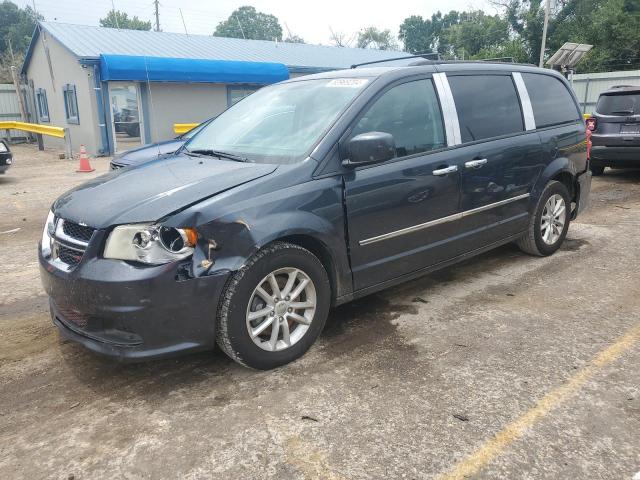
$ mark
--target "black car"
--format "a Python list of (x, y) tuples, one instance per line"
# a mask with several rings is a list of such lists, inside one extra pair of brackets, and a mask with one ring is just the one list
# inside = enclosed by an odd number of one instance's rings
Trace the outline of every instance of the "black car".
[(0, 174), (4, 174), (13, 163), (13, 156), (11, 151), (7, 144), (4, 140), (0, 140)]
[(618, 86), (602, 93), (599, 97), (594, 114), (587, 121), (587, 125), (591, 133), (591, 170), (594, 175), (602, 175), (606, 166), (619, 168), (640, 166), (640, 86)]
[(539, 256), (552, 255), (563, 243), (571, 220), (586, 206), (590, 188), (585, 129), (576, 99), (565, 79), (551, 71), (525, 66), (479, 63), (439, 63), (418, 60), (413, 66), (360, 68), (301, 77), (263, 88), (230, 108), (198, 133), (177, 155), (106, 174), (64, 194), (51, 206), (39, 250), (42, 282), (50, 300), (53, 321), (63, 335), (97, 352), (125, 360), (156, 358), (180, 352), (213, 349), (216, 342), (231, 358), (249, 367), (268, 370), (302, 356), (322, 331), (330, 308), (514, 241), (526, 252)]
[(181, 135), (173, 139), (143, 146), (129, 150), (121, 154), (114, 156), (110, 163), (110, 168), (113, 170), (145, 162), (151, 160), (168, 156), (174, 153), (178, 150), (192, 137), (212, 120), (213, 118), (202, 123)]

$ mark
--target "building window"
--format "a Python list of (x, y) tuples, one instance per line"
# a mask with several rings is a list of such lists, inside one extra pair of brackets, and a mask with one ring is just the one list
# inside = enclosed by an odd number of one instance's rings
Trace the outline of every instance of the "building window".
[(46, 91), (40, 88), (36, 90), (36, 101), (38, 113), (38, 117), (40, 122), (50, 122), (48, 104), (47, 100)]
[(71, 84), (67, 84), (63, 86), (63, 92), (65, 108), (67, 123), (74, 124), (79, 124), (79, 118), (77, 101), (76, 90), (76, 86)]
[(232, 106), (239, 101), (257, 91), (261, 87), (253, 86), (227, 86), (227, 99), (228, 107)]

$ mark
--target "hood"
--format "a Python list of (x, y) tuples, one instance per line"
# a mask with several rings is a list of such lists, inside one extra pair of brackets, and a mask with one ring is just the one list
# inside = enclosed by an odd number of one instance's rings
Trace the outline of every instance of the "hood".
[(113, 158), (112, 163), (122, 166), (126, 166), (138, 164), (144, 162), (158, 158), (158, 157), (174, 153), (184, 144), (185, 140), (181, 139), (174, 139), (157, 143), (150, 145), (146, 145), (126, 151), (126, 152)]
[(60, 217), (96, 228), (104, 228), (117, 224), (134, 223), (158, 220), (199, 201), (271, 173), (276, 170), (277, 165), (246, 163), (222, 160), (208, 157), (190, 157), (183, 154), (148, 162), (133, 168), (109, 173), (81, 185), (59, 197), (53, 205), (54, 213)]

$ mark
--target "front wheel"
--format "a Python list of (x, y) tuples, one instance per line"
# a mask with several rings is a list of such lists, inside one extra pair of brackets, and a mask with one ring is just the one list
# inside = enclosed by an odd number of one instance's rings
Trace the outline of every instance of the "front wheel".
[(604, 174), (605, 167), (603, 166), (595, 166), (591, 165), (590, 168), (591, 171), (593, 176), (600, 176)]
[(315, 341), (323, 328), (329, 311), (331, 292), (327, 272), (317, 257), (303, 247), (283, 242), (275, 242), (262, 249), (231, 277), (224, 290), (218, 312), (217, 343), (226, 354), (238, 363), (255, 369), (266, 370), (286, 364), (302, 356)]
[(526, 253), (539, 256), (547, 256), (552, 254), (560, 248), (566, 236), (570, 220), (570, 195), (565, 185), (557, 181), (551, 181), (542, 192), (534, 213), (531, 217), (527, 233), (517, 241), (517, 245)]

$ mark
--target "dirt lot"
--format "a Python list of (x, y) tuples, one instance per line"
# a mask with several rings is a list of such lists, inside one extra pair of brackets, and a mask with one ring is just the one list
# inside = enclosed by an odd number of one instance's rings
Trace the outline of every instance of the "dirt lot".
[(16, 164), (0, 182), (0, 478), (63, 479), (129, 478), (328, 479), (401, 478), (504, 478), (631, 479), (640, 465), (640, 171), (611, 171), (594, 181), (591, 210), (572, 224), (564, 248), (551, 258), (531, 258), (510, 245), (461, 264), (334, 310), (317, 345), (301, 361), (269, 373), (242, 369), (218, 351), (139, 365), (120, 365), (95, 357), (76, 345), (61, 340), (49, 319), (47, 301), (39, 282), (36, 247), (48, 208), (55, 197), (74, 185), (107, 170), (106, 159), (94, 160), (95, 174), (75, 174), (76, 162), (54, 159), (53, 153), (15, 146)]

